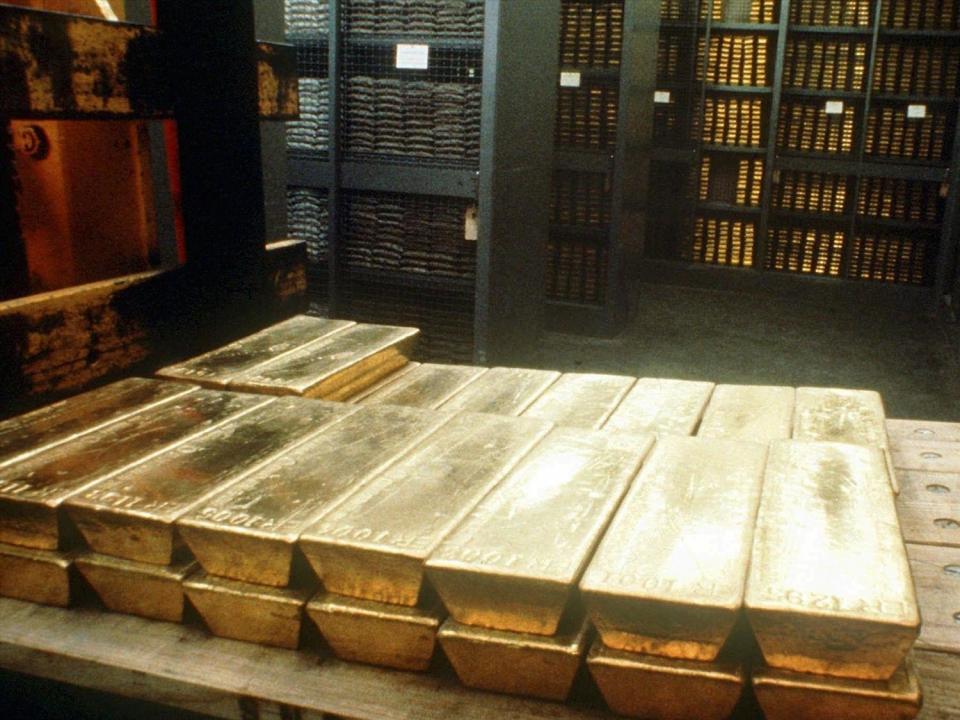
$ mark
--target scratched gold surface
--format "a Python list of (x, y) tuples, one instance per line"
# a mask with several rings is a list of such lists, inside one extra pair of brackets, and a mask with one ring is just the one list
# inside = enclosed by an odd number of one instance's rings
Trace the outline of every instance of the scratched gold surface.
[(432, 364), (422, 364), (410, 372), (404, 374), (395, 381), (384, 386), (361, 401), (365, 404), (392, 404), (431, 409), (435, 409), (476, 380), (487, 371), (484, 367)]
[(408, 361), (408, 362), (388, 376), (377, 381), (351, 396), (347, 402), (354, 403), (362, 403), (370, 396), (386, 388), (386, 387), (399, 382), (402, 377), (420, 367), (421, 363), (414, 361)]
[(75, 561), (77, 569), (108, 609), (115, 612), (171, 622), (182, 622), (185, 598), (181, 582), (198, 567), (192, 558), (182, 559), (169, 566), (161, 566), (134, 562), (118, 558), (86, 552), (78, 555)]
[(90, 434), (84, 435), (20, 462), (0, 469), (0, 541), (43, 549), (56, 549), (60, 541), (58, 510), (63, 501), (126, 467), (142, 461), (195, 435), (207, 431), (230, 418), (261, 405), (264, 399), (218, 391), (198, 390), (165, 403), (152, 411), (124, 418)]
[(768, 720), (821, 720), (832, 718), (847, 720), (909, 720), (919, 713), (922, 703), (922, 694), (918, 677), (911, 658), (908, 658), (889, 679), (868, 681), (809, 675), (762, 667), (754, 669), (752, 680), (755, 695)]
[(143, 463), (118, 474), (71, 498), (64, 505), (88, 544), (95, 552), (160, 565), (169, 564), (182, 544), (173, 523), (212, 493), (277, 457), (289, 448), (342, 417), (336, 404), (297, 398), (263, 399), (263, 405), (248, 413)]
[(422, 671), (428, 669), (434, 654), (438, 629), (446, 614), (441, 604), (434, 600), (421, 607), (399, 606), (326, 593), (320, 593), (306, 605), (307, 614), (317, 626), (329, 646), (340, 659), (409, 671)]
[(299, 315), (222, 347), (180, 363), (159, 370), (157, 374), (162, 377), (189, 381), (215, 387), (225, 388), (232, 379), (241, 374), (343, 330), (356, 324), (350, 321), (328, 319)]
[[(412, 328), (357, 324), (324, 339), (293, 351), (276, 359), (234, 376), (229, 383), (230, 389), (271, 394), (291, 394), (325, 398), (364, 376), (368, 386), (397, 369), (397, 360), (404, 360), (415, 343), (419, 331)], [(354, 388), (358, 393), (361, 388)]]
[(887, 679), (895, 671), (918, 635), (920, 621), (913, 583), (881, 449), (846, 444), (776, 440), (771, 447), (757, 523), (745, 602), (748, 616), (768, 665), (774, 668), (863, 679)]
[(412, 606), (418, 604), (426, 559), (441, 541), (548, 431), (551, 425), (537, 420), (464, 413), (444, 422), (442, 428), (307, 529), (301, 536), (300, 546), (329, 592), (377, 601)]
[(788, 387), (732, 385), (717, 385), (703, 416), (697, 435), (701, 437), (762, 442), (778, 439), (789, 439), (791, 435), (795, 397), (795, 389)]
[(177, 521), (178, 530), (203, 567), (212, 574), (265, 585), (284, 586), (289, 584), (294, 545), (298, 537), (319, 515), (333, 507), (451, 418), (449, 414), (392, 406), (359, 407), (341, 404), (336, 411), (341, 419), (282, 457), (205, 499)]
[(0, 467), (21, 461), (44, 450), (101, 428), (117, 420), (132, 414), (157, 407), (161, 404), (192, 391), (190, 386), (147, 379), (131, 378), (45, 406), (29, 413), (0, 422)]
[(509, 631), (553, 635), (576, 588), (576, 584), (598, 541), (653, 443), (653, 437), (558, 427), (549, 433), (432, 553), (427, 562), (427, 575), (454, 619), (465, 624)]
[(574, 427), (586, 429), (599, 429), (607, 420), (636, 381), (633, 377), (614, 375), (568, 373), (563, 375), (522, 414), (526, 417), (533, 417), (553, 422), (559, 426)]
[(216, 636), (294, 650), (299, 646), (304, 607), (312, 593), (310, 589), (268, 587), (211, 576), (200, 569), (183, 582), (183, 590), (211, 632)]
[(439, 407), (445, 410), (515, 416), (521, 414), (549, 387), (560, 377), (560, 373), (551, 371), (515, 368), (495, 367), (484, 373)]
[(72, 600), (73, 592), (72, 568), (76, 551), (39, 550), (11, 545), (0, 544), (0, 596), (42, 604), (63, 607), (69, 606)]
[(713, 661), (732, 630), (741, 608), (766, 454), (764, 445), (723, 440), (662, 436), (615, 515), (580, 583), (588, 611), (607, 647), (682, 659)]
[(607, 704), (617, 714), (632, 717), (662, 720), (725, 720), (731, 716), (743, 692), (745, 675), (742, 659), (735, 658), (723, 659), (708, 663), (659, 657), (615, 650), (604, 646), (600, 639), (595, 639), (587, 658), (587, 666)]
[(604, 430), (638, 433), (652, 432), (679, 435), (692, 435), (696, 429), (714, 388), (713, 383), (651, 378), (640, 378), (603, 426)]
[(468, 687), (497, 692), (560, 701), (564, 701), (568, 696), (591, 638), (590, 623), (581, 617), (572, 616), (565, 620), (557, 635), (547, 636), (508, 632), (468, 626), (449, 618), (444, 622), (438, 634), (439, 641), (462, 683)]

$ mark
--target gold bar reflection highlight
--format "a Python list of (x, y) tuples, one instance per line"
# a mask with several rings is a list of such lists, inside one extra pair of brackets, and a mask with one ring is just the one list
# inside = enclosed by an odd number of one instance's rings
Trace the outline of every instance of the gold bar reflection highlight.
[(701, 437), (762, 442), (780, 439), (789, 439), (791, 435), (795, 397), (795, 390), (789, 387), (763, 386), (718, 385), (715, 389), (702, 419), (697, 435)]
[(888, 679), (901, 663), (918, 635), (920, 621), (913, 584), (881, 449), (847, 444), (777, 441), (771, 445), (759, 512), (745, 602), (748, 616), (767, 664), (774, 668), (863, 679)]
[(135, 562), (93, 553), (82, 553), (75, 559), (77, 569), (108, 609), (114, 612), (171, 622), (181, 622), (183, 618), (184, 604), (183, 580), (196, 569), (196, 564), (191, 558), (179, 561), (172, 566), (161, 566)]
[(652, 378), (640, 378), (604, 425), (603, 430), (637, 433), (661, 433), (679, 435), (692, 435), (697, 427), (714, 388), (714, 383)]
[(611, 375), (567, 373), (563, 375), (537, 400), (525, 411), (523, 415), (553, 422), (559, 426), (598, 429), (606, 422), (636, 381), (634, 377)]
[(422, 364), (410, 372), (404, 374), (394, 382), (388, 384), (361, 400), (364, 404), (392, 404), (431, 409), (437, 408), (486, 372), (486, 368), (467, 366), (428, 364)]
[(598, 541), (653, 443), (653, 437), (595, 432), (570, 428), (556, 428), (549, 433), (432, 553), (426, 564), (428, 577), (454, 619), (467, 625), (553, 636)]
[(0, 544), (0, 596), (47, 605), (62, 607), (68, 607), (73, 599), (75, 587), (74, 576), (74, 565), (75, 551), (38, 550), (10, 545)]
[(617, 512), (579, 584), (590, 615), (605, 644), (610, 648), (690, 660), (713, 661), (734, 627), (742, 606), (757, 507), (759, 502), (766, 451), (762, 444), (662, 435)]
[(560, 377), (559, 372), (518, 368), (495, 367), (487, 371), (446, 402), (440, 406), (444, 410), (514, 416), (522, 414), (536, 399)]

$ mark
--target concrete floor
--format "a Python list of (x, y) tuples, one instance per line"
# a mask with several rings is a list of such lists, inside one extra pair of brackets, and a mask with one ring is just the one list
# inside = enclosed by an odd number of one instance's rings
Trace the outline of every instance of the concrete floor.
[(956, 327), (928, 317), (915, 305), (897, 301), (844, 300), (684, 288), (661, 285), (643, 285), (640, 289), (640, 312), (622, 335), (614, 339), (597, 339), (548, 333), (534, 361), (535, 366), (565, 371), (595, 372), (705, 380), (723, 383), (832, 386), (875, 389), (883, 395), (889, 417), (960, 421), (960, 359)]

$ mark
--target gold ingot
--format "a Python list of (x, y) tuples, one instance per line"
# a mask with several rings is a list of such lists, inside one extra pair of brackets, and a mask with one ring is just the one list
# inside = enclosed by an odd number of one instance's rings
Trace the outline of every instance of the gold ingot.
[(183, 618), (184, 603), (183, 580), (197, 568), (192, 558), (181, 560), (169, 567), (136, 562), (94, 553), (84, 553), (77, 556), (75, 563), (80, 573), (110, 611), (170, 622), (181, 622)]
[(518, 368), (497, 367), (488, 370), (441, 406), (444, 410), (514, 416), (522, 414), (549, 387), (561, 376), (559, 372)]
[(287, 449), (343, 417), (338, 404), (294, 398), (272, 400), (251, 412), (96, 485), (68, 500), (64, 506), (86, 542), (95, 552), (141, 562), (168, 565), (182, 546), (174, 524), (209, 495), (278, 457)]
[(56, 549), (69, 538), (61, 537), (61, 520), (59, 509), (65, 500), (122, 470), (157, 454), (263, 403), (263, 398), (206, 390), (196, 390), (148, 412), (129, 416), (98, 430), (16, 464), (0, 469), (0, 541), (40, 549)]
[(920, 619), (910, 571), (881, 449), (837, 443), (777, 441), (771, 445), (759, 512), (745, 601), (748, 616), (768, 666), (781, 669), (871, 680), (887, 680), (901, 663), (918, 635)]
[(325, 593), (320, 593), (306, 605), (307, 612), (337, 657), (344, 660), (410, 671), (423, 671), (428, 669), (434, 654), (438, 629), (445, 616), (442, 605), (436, 600), (419, 607), (400, 606)]
[(900, 491), (890, 452), (884, 407), (881, 396), (875, 391), (800, 387), (796, 392), (793, 438), (797, 440), (845, 443), (881, 448), (884, 452), (889, 481), (895, 493)]
[(587, 665), (608, 706), (617, 714), (630, 717), (664, 720), (725, 720), (731, 716), (743, 692), (745, 677), (742, 658), (723, 659), (708, 663), (673, 659), (616, 650), (606, 647), (598, 637), (594, 642), (587, 658)]
[(0, 544), (0, 596), (42, 604), (63, 607), (68, 607), (72, 601), (74, 588), (73, 562), (75, 555), (75, 551), (38, 550), (10, 545)]
[(636, 433), (659, 433), (681, 435), (692, 435), (697, 427), (714, 388), (714, 383), (650, 378), (640, 378), (604, 425), (605, 430)]
[(393, 604), (416, 606), (420, 596), (426, 559), (473, 508), (551, 428), (550, 424), (530, 419), (463, 413), (445, 421), (442, 428), (303, 532), (299, 545), (329, 592)]
[(201, 570), (183, 581), (183, 589), (191, 603), (196, 609), (211, 633), (219, 637), (289, 649), (299, 648), (304, 606), (314, 591), (307, 589), (270, 587), (214, 577)]
[(420, 367), (421, 363), (414, 361), (410, 361), (390, 375), (381, 379), (349, 398), (348, 402), (353, 403), (360, 403), (371, 395), (398, 381), (406, 374)]
[(918, 677), (910, 657), (888, 679), (868, 681), (810, 675), (769, 668), (758, 668), (753, 671), (752, 681), (754, 692), (767, 720), (909, 720), (918, 714), (922, 705), (922, 695)]
[(396, 461), (414, 446), (451, 419), (449, 414), (392, 406), (360, 407), (340, 404), (336, 411), (341, 416), (337, 422), (272, 462), (206, 499), (177, 521), (178, 531), (205, 570), (214, 575), (260, 584), (283, 587), (289, 584), (296, 540), (317, 518), (359, 489), (364, 483)]
[(342, 400), (385, 377), (407, 362), (407, 356), (415, 343), (419, 330), (412, 328), (358, 324), (233, 377), (228, 385), (232, 390), (279, 395), (297, 395), (337, 400)]
[(764, 445), (723, 440), (662, 436), (614, 517), (580, 583), (589, 614), (608, 648), (707, 662), (715, 660), (722, 645), (730, 635), (742, 607), (756, 512), (759, 502), (766, 451)]
[(508, 631), (546, 635), (555, 634), (580, 577), (604, 531), (653, 442), (653, 436), (634, 436), (556, 427), (475, 508), (467, 519), (445, 538), (426, 563), (428, 577), (454, 619), (460, 623)]
[(553, 422), (559, 426), (576, 427), (587, 429), (599, 429), (607, 420), (636, 381), (635, 378), (615, 375), (583, 374), (570, 373), (563, 375), (529, 408), (524, 413), (524, 417), (532, 417)]
[(705, 412), (697, 434), (701, 437), (762, 442), (791, 438), (795, 391), (790, 387), (718, 385), (715, 389)]
[(923, 622), (916, 648), (920, 650), (928, 650), (960, 656), (960, 548), (930, 546), (907, 544), (907, 552), (914, 580)]
[(568, 696), (588, 646), (591, 634), (589, 622), (582, 618), (565, 620), (559, 634), (552, 636), (535, 635), (478, 628), (458, 623), (452, 619), (447, 619), (440, 628), (438, 639), (462, 683), (468, 687), (509, 694), (564, 701)]
[(29, 413), (0, 422), (0, 467), (15, 463), (85, 434), (93, 432), (129, 415), (155, 408), (193, 390), (190, 386), (147, 379), (131, 378), (45, 406)]
[(366, 404), (390, 404), (432, 409), (437, 408), (486, 372), (485, 368), (468, 366), (423, 364), (364, 398), (362, 402)]
[(299, 315), (222, 347), (180, 363), (163, 368), (157, 372), (158, 376), (187, 381), (216, 388), (226, 388), (230, 381), (243, 373), (342, 331), (354, 325), (352, 321), (336, 320)]

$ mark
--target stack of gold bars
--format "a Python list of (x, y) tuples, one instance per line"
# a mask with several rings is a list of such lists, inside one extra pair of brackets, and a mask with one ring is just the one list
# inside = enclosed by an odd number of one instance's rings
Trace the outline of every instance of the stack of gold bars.
[[(296, 649), (312, 621), (333, 653), (345, 660), (408, 670), (429, 669), (439, 644), (465, 686), (564, 701), (585, 665), (610, 708), (623, 715), (667, 720), (723, 718), (756, 700), (770, 720), (911, 718), (919, 711), (920, 689), (908, 655), (921, 622), (894, 504), (895, 484), (881, 399), (874, 392), (827, 389), (747, 386), (520, 369), (419, 364), (405, 359), (417, 331), (300, 317), (160, 373), (207, 386), (133, 378), (0, 424), (0, 585), (0, 595), (67, 606), (75, 566), (110, 610), (170, 621), (182, 621), (187, 598), (214, 635)], [(266, 391), (256, 395), (230, 392), (231, 386)]]

